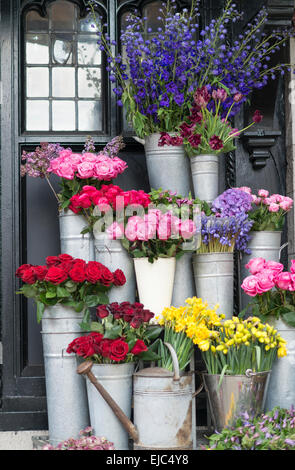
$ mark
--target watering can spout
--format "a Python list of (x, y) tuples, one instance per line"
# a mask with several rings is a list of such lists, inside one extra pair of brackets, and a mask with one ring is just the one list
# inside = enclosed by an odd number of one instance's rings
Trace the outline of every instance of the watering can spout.
[(136, 136), (133, 136), (134, 140), (135, 140), (143, 145), (145, 145), (145, 140)]
[(126, 430), (134, 442), (137, 443), (139, 442), (139, 435), (136, 427), (125, 414), (122, 410), (103, 386), (98, 381), (94, 375), (91, 370), (93, 364), (90, 360), (80, 364), (77, 369), (77, 373), (81, 375), (87, 375), (88, 378), (111, 408)]

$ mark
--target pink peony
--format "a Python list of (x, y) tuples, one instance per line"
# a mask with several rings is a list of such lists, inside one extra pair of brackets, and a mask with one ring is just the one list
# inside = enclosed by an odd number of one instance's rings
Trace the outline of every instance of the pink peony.
[(285, 211), (289, 211), (293, 206), (293, 200), (291, 198), (287, 197), (285, 197), (284, 200), (279, 203), (280, 208), (284, 210)]
[(242, 284), (241, 286), (245, 293), (250, 296), (255, 297), (257, 294), (257, 277), (253, 275), (250, 275), (244, 279)]
[(184, 239), (188, 239), (192, 238), (196, 231), (196, 227), (193, 221), (189, 219), (182, 221), (180, 225), (180, 231), (181, 235)]
[(283, 264), (279, 263), (280, 262), (271, 261), (267, 261), (265, 264), (265, 270), (269, 270), (273, 272), (274, 275), (276, 275), (282, 272), (284, 268)]
[(262, 189), (261, 188), (258, 192), (258, 196), (264, 198), (269, 196), (269, 191)]
[(124, 225), (115, 221), (115, 222), (108, 227), (106, 231), (109, 238), (110, 239), (120, 239), (124, 238)]
[(280, 289), (285, 290), (292, 290), (293, 286), (293, 284), (292, 275), (288, 272), (282, 272), (280, 273), (279, 273), (275, 280), (275, 285)]
[(251, 194), (252, 192), (251, 188), (249, 187), (245, 187), (246, 186), (238, 188), (235, 189), (239, 189), (247, 193)]
[(256, 276), (257, 281), (256, 288), (258, 294), (262, 294), (270, 290), (275, 286), (275, 282), (274, 282), (272, 273), (270, 273), (266, 271), (259, 272)]
[(280, 208), (279, 204), (273, 203), (273, 202), (269, 204), (268, 208), (269, 212), (278, 212)]
[(245, 266), (247, 270), (248, 269), (252, 275), (254, 275), (261, 271), (265, 268), (265, 264), (266, 262), (264, 258), (258, 257), (259, 258), (255, 258), (251, 259)]

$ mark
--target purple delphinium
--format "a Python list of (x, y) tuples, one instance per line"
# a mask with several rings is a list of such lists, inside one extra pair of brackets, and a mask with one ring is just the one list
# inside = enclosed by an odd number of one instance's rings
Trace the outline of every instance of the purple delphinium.
[(21, 177), (26, 175), (37, 178), (39, 177), (43, 179), (51, 175), (47, 171), (50, 165), (51, 161), (59, 156), (59, 152), (65, 149), (57, 143), (41, 143), (33, 152), (29, 152), (23, 151), (22, 156), (22, 161), (25, 161), (25, 163), (21, 165)]

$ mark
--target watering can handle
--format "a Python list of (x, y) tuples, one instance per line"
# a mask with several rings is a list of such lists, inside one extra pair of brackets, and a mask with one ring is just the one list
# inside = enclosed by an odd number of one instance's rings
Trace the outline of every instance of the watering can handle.
[(279, 260), (281, 258), (281, 254), (284, 248), (288, 246), (290, 244), (287, 242), (281, 246), (279, 252)]
[(173, 380), (175, 381), (179, 381), (180, 379), (179, 363), (178, 360), (177, 355), (175, 350), (170, 343), (164, 342), (164, 344), (169, 350), (171, 354), (172, 358), (174, 372), (174, 376)]

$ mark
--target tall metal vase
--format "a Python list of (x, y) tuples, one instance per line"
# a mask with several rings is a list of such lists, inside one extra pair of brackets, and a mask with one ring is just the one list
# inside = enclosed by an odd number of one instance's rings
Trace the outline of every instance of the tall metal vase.
[[(241, 261), (240, 276), (241, 284), (245, 278), (250, 275), (250, 273), (245, 266), (252, 258), (257, 258), (261, 257), (267, 261), (271, 261), (280, 262), (281, 242), (282, 231), (254, 231), (250, 233), (251, 239), (248, 244), (248, 248), (251, 250), (251, 254), (243, 254)], [(251, 300), (247, 294), (246, 295), (242, 289), (241, 292), (241, 310), (245, 308)]]
[(80, 258), (86, 261), (86, 262), (94, 260), (94, 248), (93, 237), (91, 233), (81, 234), (82, 230), (87, 226), (87, 222), (84, 216), (79, 214), (76, 214), (70, 210), (66, 210), (61, 212), (59, 216), (60, 236), (61, 253), (66, 253), (76, 258)]
[(219, 308), (217, 312), (226, 316), (226, 318), (231, 318), (233, 314), (233, 306), (234, 268), (233, 253), (207, 253), (203, 254), (193, 254), (193, 263), (196, 291), (196, 295), (204, 301), (207, 301), (210, 308), (214, 308), (216, 304), (219, 304)]
[(188, 252), (183, 254), (180, 258), (176, 260), (175, 276), (174, 280), (172, 302), (171, 302), (174, 307), (185, 306), (185, 300), (194, 296), (196, 291), (194, 279), (192, 259), (193, 259), (193, 254), (190, 252)]
[[(91, 425), (95, 435), (104, 437), (114, 443), (115, 450), (128, 450), (128, 433), (111, 408), (87, 377), (86, 379), (90, 418)], [(129, 419), (131, 415), (132, 397), (132, 377), (134, 370), (134, 363), (123, 363), (121, 364), (94, 364), (92, 367), (92, 372), (98, 381), (106, 390), (111, 396)]]
[(277, 358), (274, 363), (272, 369), (268, 391), (266, 399), (266, 410), (269, 411), (278, 406), (284, 408), (291, 408), (291, 406), (295, 406), (295, 328), (288, 325), (281, 319), (276, 320), (271, 319), (267, 322), (270, 323), (287, 342), (287, 356), (281, 358)]
[(191, 179), (189, 160), (185, 152), (183, 145), (179, 146), (158, 146), (160, 135), (159, 133), (154, 133), (143, 139), (139, 139), (135, 136), (135, 140), (139, 141), (144, 145), (149, 182), (152, 189), (158, 189), (169, 190), (185, 197), (189, 195), (192, 186)]
[(136, 294), (136, 284), (133, 260), (128, 254), (128, 253), (123, 247), (120, 240), (110, 240), (105, 232), (94, 233), (94, 237), (95, 260), (107, 266), (112, 272), (118, 269), (122, 270), (126, 278), (126, 283), (122, 286), (117, 287), (109, 291), (108, 296), (110, 302), (121, 302), (128, 301), (132, 303), (135, 302)]
[(76, 313), (73, 308), (65, 306), (59, 304), (45, 309), (42, 320), (42, 338), (44, 359), (49, 435), (50, 444), (55, 445), (71, 437), (78, 438), (79, 432), (89, 426), (90, 421), (89, 417), (86, 387), (84, 378), (76, 373), (77, 365), (76, 354), (68, 354), (66, 351), (68, 344), (76, 338), (83, 334), (79, 326), (83, 318), (83, 313)]
[(190, 157), (190, 161), (194, 193), (195, 198), (206, 201), (208, 203), (212, 203), (219, 193), (219, 161), (221, 157), (217, 155), (195, 155)]

